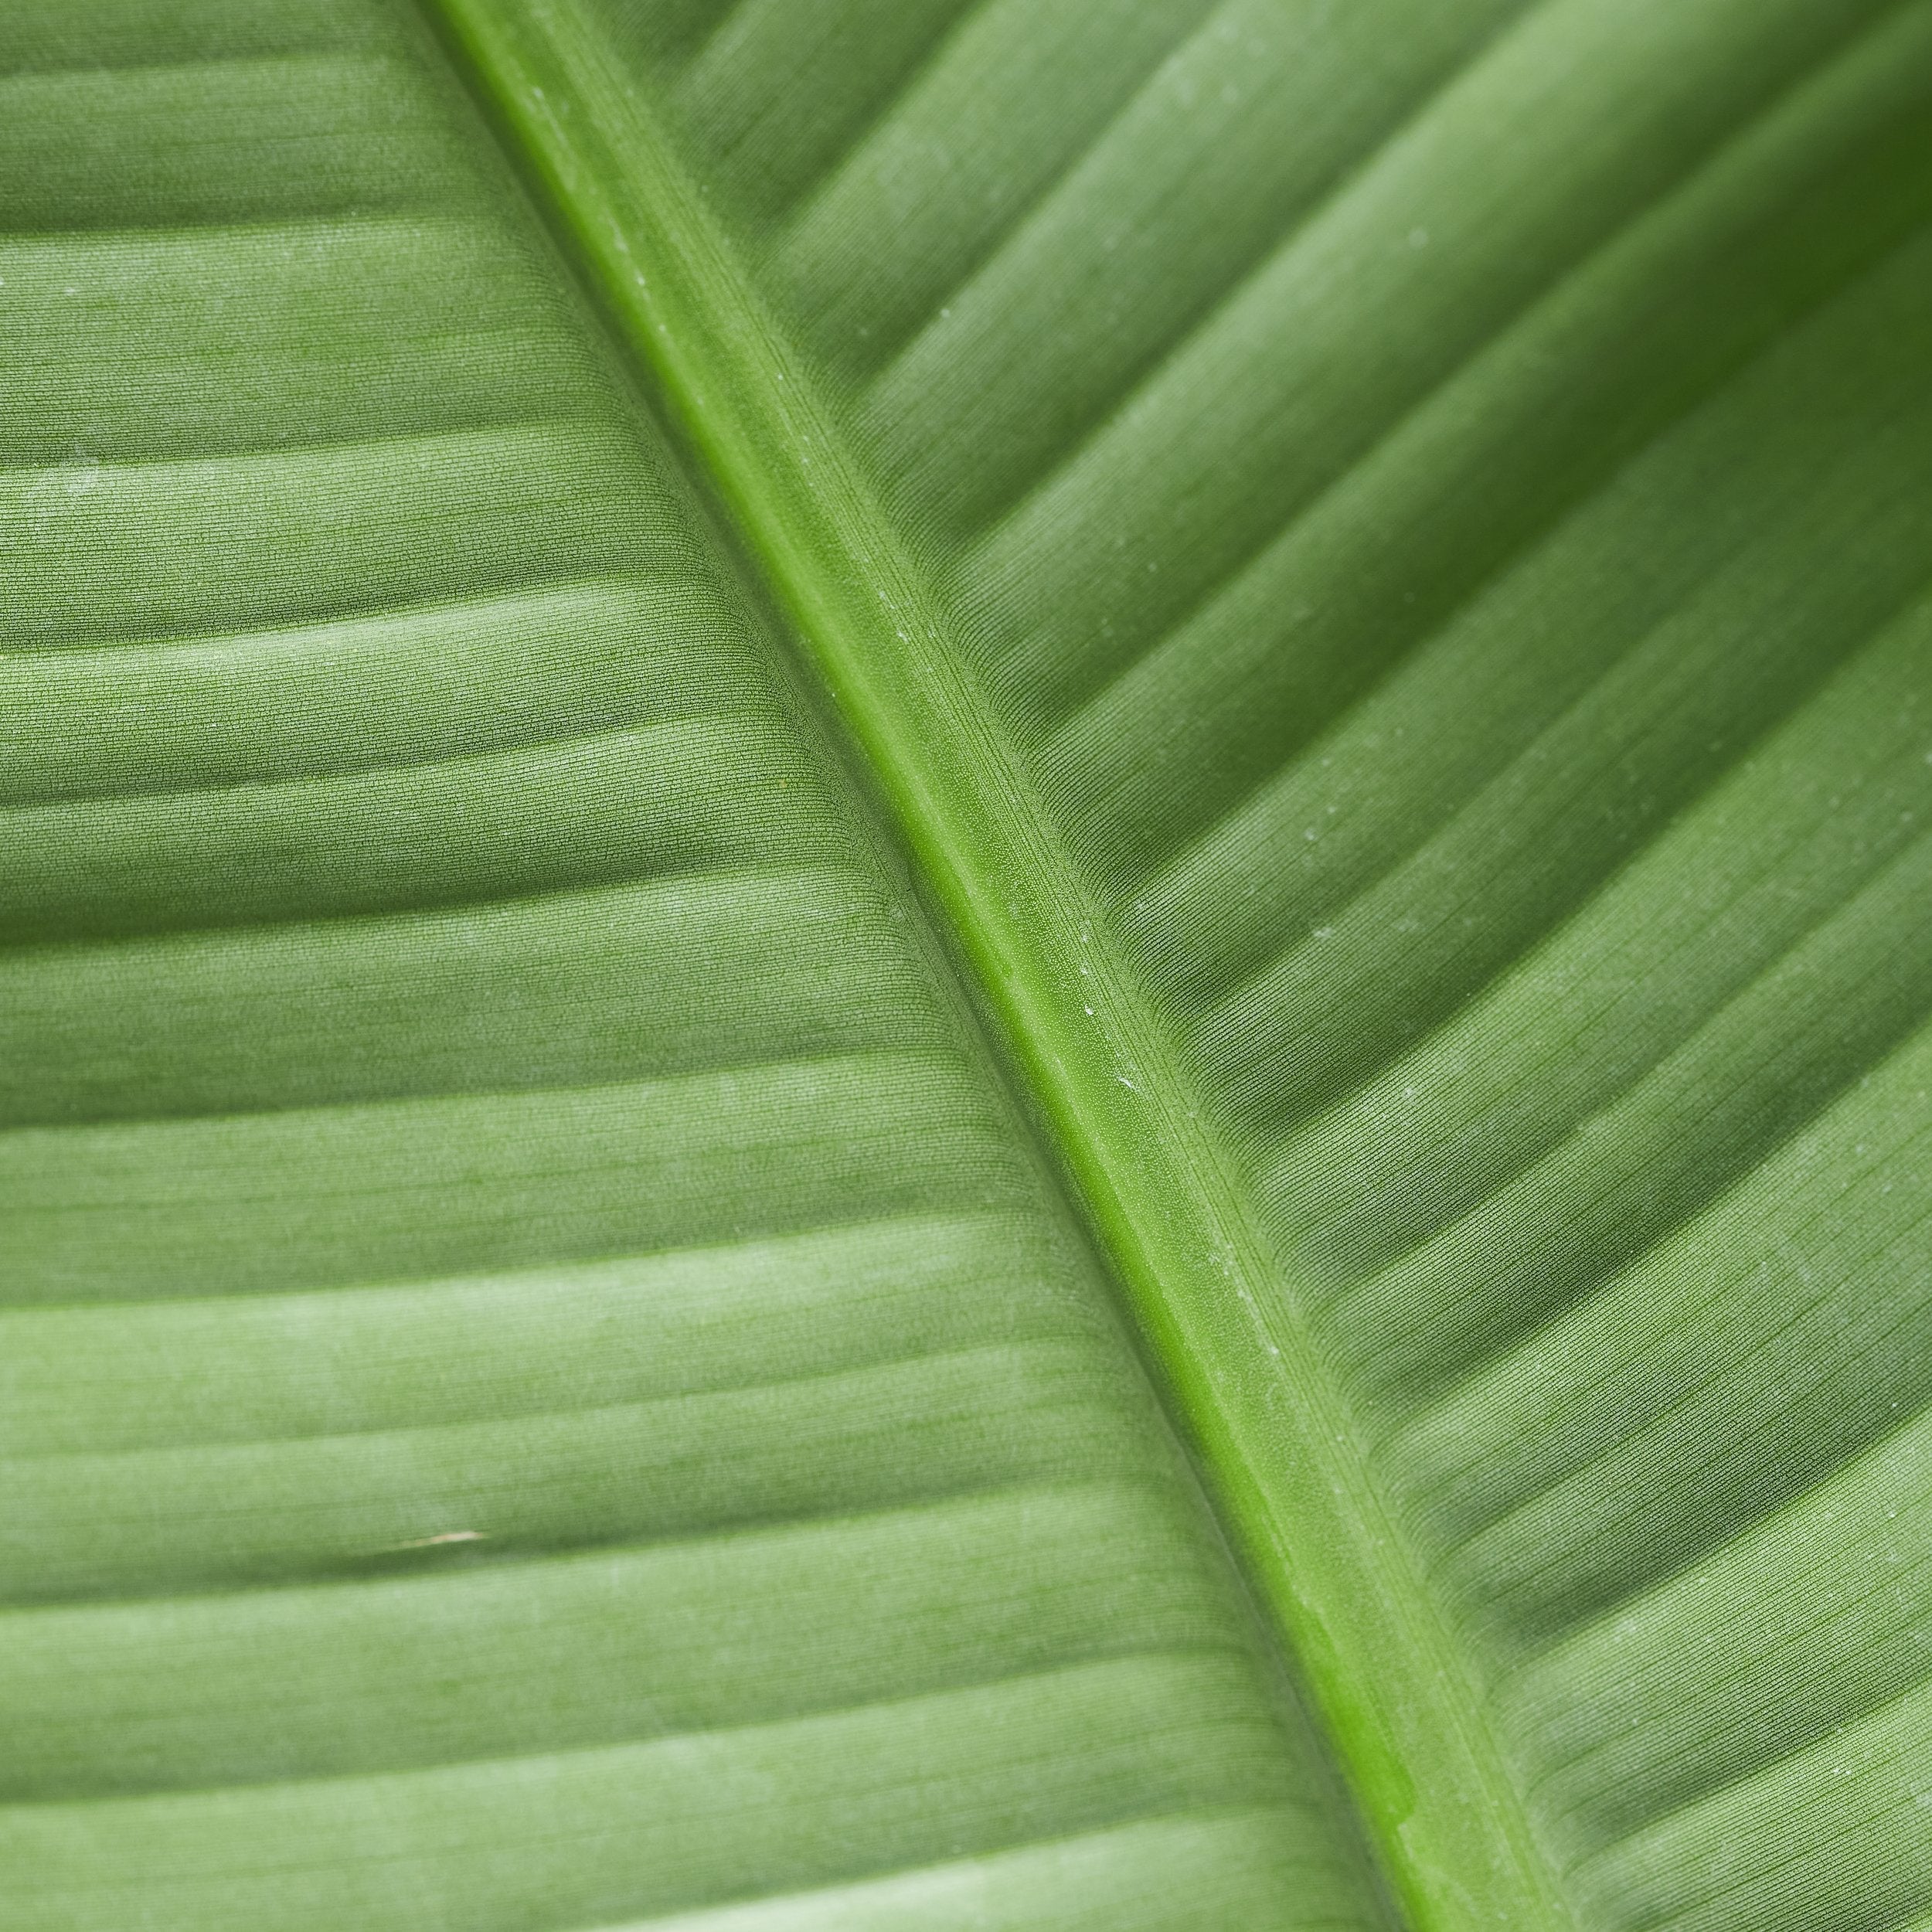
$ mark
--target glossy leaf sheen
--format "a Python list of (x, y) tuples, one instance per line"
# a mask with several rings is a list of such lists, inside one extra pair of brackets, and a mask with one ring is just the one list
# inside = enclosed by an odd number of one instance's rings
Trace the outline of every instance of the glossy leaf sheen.
[(9, 563), (0, 661), (0, 1919), (27, 1932), (525, 1932), (1387, 1927), (1922, 1932), (1932, 1925), (1932, 617), (1923, 536), (1932, 507), (1932, 5), (1879, 0), (94, 0), (0, 20), (0, 514)]

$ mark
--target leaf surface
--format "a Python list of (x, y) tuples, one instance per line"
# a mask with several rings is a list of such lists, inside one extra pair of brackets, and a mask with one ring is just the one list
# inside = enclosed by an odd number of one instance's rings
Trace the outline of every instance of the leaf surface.
[(0, 1862), (28, 1927), (371, 1927), (1372, 1926), (1427, 1927), (1921, 1928), (1932, 1921), (1926, 1628), (1932, 624), (1921, 539), (1932, 505), (1932, 6), (1864, 1), (1081, 1), (1046, 11), (1009, 0), (440, 0), (433, 26), (369, 3), (152, 10), (103, 0), (82, 21), (6, 28), (5, 512), (17, 566), (7, 626), (2, 1168), (15, 1241), (4, 1328), (9, 1778)]

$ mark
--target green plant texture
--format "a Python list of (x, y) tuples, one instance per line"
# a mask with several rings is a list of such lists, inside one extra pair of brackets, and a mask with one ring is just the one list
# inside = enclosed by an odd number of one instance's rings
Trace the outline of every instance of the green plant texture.
[(1932, 0), (19, 0), (0, 28), (0, 1927), (48, 1932), (1932, 1932)]

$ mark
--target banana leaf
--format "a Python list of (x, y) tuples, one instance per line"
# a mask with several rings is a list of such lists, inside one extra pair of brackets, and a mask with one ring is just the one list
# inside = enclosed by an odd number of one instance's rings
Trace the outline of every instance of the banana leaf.
[(65, 0), (0, 13), (0, 1914), (11, 1932), (1769, 1932), (1932, 1931), (1932, 2), (1826, 0)]

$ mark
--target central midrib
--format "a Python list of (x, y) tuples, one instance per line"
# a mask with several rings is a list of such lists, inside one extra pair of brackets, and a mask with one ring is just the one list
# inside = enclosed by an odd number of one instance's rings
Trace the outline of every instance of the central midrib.
[(1571, 1925), (1452, 1637), (1371, 1481), (1345, 1406), (1295, 1319), (1280, 1270), (1164, 1028), (1107, 940), (1103, 910), (1040, 810), (1030, 783), (948, 640), (948, 619), (848, 455), (806, 369), (772, 321), (669, 144), (610, 66), (572, 0), (426, 0), (631, 350), (660, 386), (825, 685), (966, 958), (1121, 1283), (1227, 1529), (1317, 1709), (1372, 1842), (1413, 1923), (1428, 1932)]

